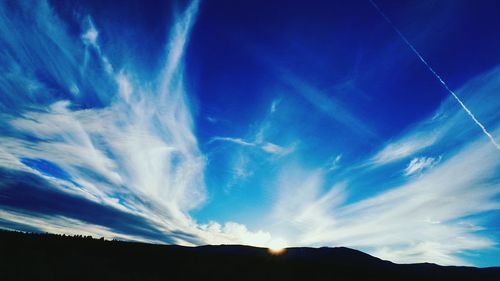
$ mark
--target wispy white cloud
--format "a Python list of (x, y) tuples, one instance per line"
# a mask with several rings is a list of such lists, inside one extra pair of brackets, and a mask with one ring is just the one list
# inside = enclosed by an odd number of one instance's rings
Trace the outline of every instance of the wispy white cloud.
[[(32, 13), (38, 24), (32, 32), (19, 20), (11, 19), (4, 9), (0, 9), (0, 34), (11, 34), (11, 30), (18, 30), (19, 36), (1, 36), (8, 48), (0, 56), (7, 64), (0, 67), (6, 74), (0, 80), (2, 108), (5, 112), (0, 125), (8, 129), (0, 138), (0, 164), (2, 168), (30, 173), (44, 179), (61, 192), (143, 218), (162, 234), (182, 233), (170, 238), (176, 243), (190, 245), (205, 243), (237, 243), (265, 246), (282, 239), (294, 246), (349, 246), (363, 249), (390, 260), (402, 262), (432, 261), (445, 264), (462, 264), (467, 262), (458, 256), (460, 252), (491, 247), (495, 242), (480, 235), (481, 224), (470, 217), (500, 207), (495, 197), (500, 193), (498, 182), (499, 160), (489, 142), (479, 137), (477, 128), (464, 113), (448, 100), (443, 103), (435, 117), (413, 127), (375, 152), (360, 169), (378, 167), (388, 164), (410, 163), (397, 168), (400, 176), (417, 174), (427, 168), (419, 177), (403, 177), (395, 187), (359, 201), (350, 201), (351, 173), (333, 183), (326, 170), (338, 167), (342, 155), (332, 158), (330, 166), (317, 169), (300, 165), (283, 167), (278, 185), (271, 185), (277, 192), (269, 219), (264, 218), (256, 231), (236, 222), (199, 224), (190, 215), (191, 210), (202, 207), (207, 198), (204, 175), (206, 158), (199, 150), (184, 86), (183, 56), (197, 13), (199, 3), (195, 1), (176, 20), (167, 45), (162, 72), (147, 82), (136, 78), (134, 68), (116, 69), (100, 46), (98, 27), (91, 22), (76, 38), (65, 33), (64, 25), (54, 14), (47, 2), (37, 2), (37, 14)], [(144, 237), (120, 233), (110, 227), (59, 215), (38, 215), (2, 209), (2, 219), (56, 233), (66, 232), (138, 240)], [(498, 127), (500, 99), (494, 99), (500, 80), (500, 72), (497, 68), (459, 91), (477, 116), (490, 128)], [(283, 78), (307, 101), (329, 117), (366, 135), (373, 134), (367, 126), (344, 108), (341, 103), (293, 76)], [(215, 137), (210, 142), (229, 142), (249, 151), (256, 151), (271, 159), (289, 159), (281, 156), (295, 152), (295, 146), (273, 139), (269, 132), (275, 129), (266, 120), (245, 138)], [(33, 65), (44, 65), (48, 74), (73, 94), (63, 98), (51, 94), (44, 82), (35, 78)], [(26, 159), (45, 159), (71, 175), (71, 180), (59, 178), (22, 162)], [(251, 174), (247, 166), (247, 157), (236, 158), (233, 168), (236, 176), (244, 178)], [(100, 106), (93, 108), (79, 108), (78, 100), (95, 92)], [(98, 57), (89, 56), (82, 72), (82, 57), (93, 49)], [(9, 114), (8, 104), (25, 104), (13, 114)], [(278, 115), (278, 101), (271, 104), (268, 114)], [(83, 85), (86, 75), (100, 77)], [(106, 70), (101, 72), (91, 67), (98, 63)], [(443, 154), (443, 159), (418, 156)], [(42, 90), (49, 99), (39, 102)], [(40, 44), (31, 44), (28, 38), (35, 38)], [(56, 50), (47, 42), (59, 42)], [(500, 131), (491, 131), (492, 137), (499, 137)], [(21, 2), (28, 15), (31, 8)], [(25, 49), (14, 46), (27, 46), (29, 55)]]
[[(168, 236), (178, 232), (184, 235), (169, 237), (178, 244), (223, 243), (256, 243), (268, 239), (268, 233), (252, 232), (242, 225), (235, 223), (227, 223), (217, 231), (211, 231), (215, 228), (200, 225), (189, 216), (190, 211), (201, 206), (206, 201), (206, 190), (204, 180), (205, 157), (200, 153), (193, 129), (193, 123), (183, 84), (183, 56), (191, 29), (196, 19), (199, 3), (195, 0), (188, 7), (175, 21), (166, 48), (163, 68), (159, 75), (146, 83), (134, 78), (136, 69), (130, 68), (117, 71), (99, 44), (98, 30), (89, 16), (78, 46), (72, 36), (65, 33), (65, 28), (46, 2), (36, 2), (44, 8), (36, 10), (35, 20), (41, 21), (41, 34), (58, 37), (52, 40), (62, 45), (67, 57), (54, 57), (53, 49), (47, 48), (33, 50), (40, 59), (40, 65), (58, 65), (55, 70), (46, 70), (55, 80), (64, 82), (68, 88), (79, 85), (75, 82), (81, 73), (88, 80), (98, 72), (91, 63), (94, 58), (106, 71), (98, 74), (109, 84), (96, 85), (95, 92), (115, 97), (95, 108), (80, 109), (74, 100), (52, 97), (50, 107), (35, 106), (35, 110), (18, 109), (17, 115), (2, 117), (3, 126), (9, 126), (10, 134), (0, 137), (0, 166), (7, 169), (23, 170), (45, 179), (61, 192), (110, 207), (143, 218), (157, 231)], [(10, 213), (3, 218), (12, 222), (37, 227), (45, 231), (75, 233), (87, 228), (83, 233), (108, 237), (118, 234), (115, 229), (58, 216), (41, 216), (37, 218), (26, 213)], [(28, 167), (21, 159), (42, 159), (55, 165), (71, 176), (71, 180), (54, 177), (45, 173), (38, 167)], [(9, 46), (32, 45), (19, 42), (30, 37), (22, 22), (13, 22), (0, 8), (0, 32), (5, 33), (7, 25), (23, 32), (21, 39), (5, 42)], [(3, 91), (21, 104), (30, 102), (15, 97), (19, 91)], [(80, 65), (78, 56), (68, 50), (81, 50), (84, 55), (84, 63)], [(29, 57), (16, 47), (14, 56)], [(20, 61), (22, 68), (30, 67), (34, 62)], [(139, 237), (122, 234), (122, 238), (144, 240)], [(89, 50), (94, 50), (97, 57), (88, 56)], [(41, 37), (38, 41), (46, 43), (46, 38)], [(88, 93), (79, 91), (79, 96), (84, 96)], [(70, 67), (64, 67), (64, 63), (68, 63)], [(17, 61), (10, 58), (5, 61)]]
[(340, 167), (340, 163), (342, 159), (342, 154), (339, 154), (334, 157), (335, 158), (330, 159), (327, 164), (327, 168), (329, 171), (333, 171), (338, 169)]
[[(348, 246), (365, 250), (377, 256), (398, 262), (434, 262), (442, 264), (469, 264), (461, 255), (465, 252), (493, 248), (497, 243), (494, 238), (483, 236), (484, 221), (476, 219), (483, 213), (500, 209), (500, 204), (497, 199), (500, 192), (497, 175), (500, 164), (495, 148), (470, 121), (450, 97), (442, 103), (435, 114), (412, 127), (398, 138), (388, 143), (357, 167), (357, 171), (343, 174), (336, 180), (345, 180), (342, 187), (328, 187), (324, 169), (284, 167), (282, 180), (278, 184), (278, 192), (274, 209), (268, 223), (276, 227), (273, 233), (281, 231), (288, 234), (286, 238), (300, 245), (315, 245)], [(458, 91), (491, 128), (498, 128), (490, 133), (495, 137), (500, 136), (500, 130), (498, 126), (500, 100), (492, 98), (500, 82), (500, 70), (496, 68), (473, 79)], [(364, 199), (350, 199), (351, 191), (356, 189), (355, 183), (365, 176), (371, 177), (377, 168), (387, 164), (398, 165), (402, 164), (403, 176), (420, 174), (419, 177), (403, 177), (389, 189)], [(416, 154), (443, 155), (438, 157), (424, 157)], [(318, 204), (323, 200), (332, 202), (326, 205)], [(388, 177), (378, 177), (383, 181)], [(357, 180), (350, 183), (353, 178)]]
[[(46, 1), (33, 1), (31, 2), (16, 3), (20, 12), (14, 13), (5, 1), (1, 4), (0, 15), (0, 35), (2, 39), (3, 51), (0, 55), (1, 64), (0, 70), (3, 74), (0, 80), (0, 90), (2, 94), (2, 110), (8, 111), (17, 108), (17, 104), (30, 103), (45, 104), (55, 89), (36, 74), (43, 69), (44, 73), (66, 89), (70, 89), (78, 79), (77, 71), (80, 66), (79, 55), (82, 48), (80, 40), (71, 37), (61, 28), (65, 24), (55, 14), (53, 10)], [(102, 80), (97, 78), (92, 85), (87, 85), (91, 88), (101, 86)], [(36, 11), (35, 15), (32, 11)]]
[(295, 146), (283, 147), (278, 145), (270, 142), (265, 142), (257, 140), (253, 142), (241, 138), (221, 137), (213, 137), (208, 143), (218, 142), (216, 141), (228, 142), (248, 147), (255, 147), (269, 154), (282, 156), (287, 154), (293, 152)]
[(261, 129), (253, 142), (241, 138), (221, 137), (213, 137), (208, 143), (221, 142), (225, 142), (235, 144), (244, 148), (252, 148), (249, 150), (245, 149), (241, 150), (239, 146), (232, 154), (232, 157), (230, 169), (228, 171), (230, 175), (224, 188), (225, 192), (227, 193), (235, 186), (245, 181), (250, 177), (254, 175), (255, 165), (251, 165), (253, 161), (249, 155), (255, 152), (263, 152), (267, 155), (262, 161), (269, 161), (269, 159), (280, 158), (292, 153), (295, 149), (295, 145), (291, 145), (287, 147), (280, 146), (273, 143), (264, 141), (265, 137)]
[(273, 101), (270, 108), (270, 113), (272, 113), (276, 112), (277, 108), (281, 101), (281, 99), (277, 99), (273, 100)]
[(94, 49), (97, 54), (104, 69), (108, 74), (112, 74), (114, 71), (113, 67), (108, 58), (103, 52), (101, 47), (97, 41), (99, 33), (90, 17), (87, 17), (86, 24), (88, 29), (80, 36), (85, 46), (85, 51), (84, 62), (82, 66), (81, 72), (84, 72), (86, 70), (89, 59), (89, 48)]
[(129, 102), (131, 96), (133, 91), (133, 89), (132, 85), (126, 75), (122, 73), (118, 73), (115, 77), (116, 82), (118, 86), (118, 91), (122, 98), (125, 102)]
[(169, 93), (176, 89), (175, 88), (174, 84), (179, 83), (182, 76), (182, 65), (181, 61), (185, 51), (185, 47), (188, 42), (190, 32), (197, 17), (200, 1), (198, 0), (193, 0), (184, 12), (181, 19), (176, 21), (172, 27), (170, 37), (166, 47), (166, 52), (165, 65), (160, 76), (162, 78), (161, 82), (160, 91), (161, 95), (165, 98), (171, 98)]
[(284, 156), (291, 153), (295, 151), (296, 147), (295, 143), (285, 146), (279, 145), (275, 143), (268, 140), (268, 132), (271, 128), (270, 116), (274, 114), (278, 105), (281, 101), (280, 98), (272, 101), (270, 108), (270, 112), (262, 119), (264, 119), (254, 132), (250, 134), (249, 139), (243, 138), (225, 137), (217, 136), (210, 139), (209, 143), (218, 142), (216, 141), (228, 142), (240, 145), (245, 147), (249, 147), (256, 148), (267, 153), (271, 155), (278, 156)]
[(245, 146), (255, 146), (255, 143), (249, 142), (245, 140), (240, 138), (222, 137), (214, 137), (208, 142), (211, 143), (219, 141), (228, 142), (229, 142)]
[(96, 29), (92, 21), (89, 18), (88, 23), (88, 28), (81, 36), (82, 39), (85, 44), (94, 45), (92, 46), (97, 46), (97, 40), (99, 33)]
[[(426, 119), (419, 123), (411, 127), (404, 133), (394, 140), (389, 141), (385, 146), (374, 154), (365, 164), (379, 166), (407, 159), (434, 147), (441, 147), (445, 142), (448, 147), (456, 146), (477, 136), (477, 129), (471, 124), (468, 116), (462, 111), (457, 109), (454, 99), (445, 99), (438, 109)], [(500, 66), (480, 75), (470, 81), (457, 91), (475, 112), (475, 114), (484, 121), (484, 123), (494, 128), (499, 117), (497, 108), (500, 106), (498, 99), (492, 99), (500, 82)]]
[(434, 144), (437, 140), (439, 136), (439, 133), (433, 132), (424, 132), (416, 131), (416, 132), (397, 141), (388, 143), (384, 148), (376, 153), (369, 162), (377, 165), (381, 165), (395, 161), (401, 160), (411, 156)]
[[(24, 212), (22, 213), (10, 210), (0, 210), (0, 215), (4, 220), (23, 226), (34, 227), (40, 231), (55, 234), (77, 235), (90, 236), (97, 238), (102, 237), (108, 240), (112, 240), (114, 239), (126, 241), (138, 241), (150, 243), (163, 243), (159, 240), (147, 239), (141, 236), (124, 234), (118, 233), (112, 229), (104, 226), (92, 224), (79, 220), (57, 215), (50, 215), (32, 214)], [(16, 228), (12, 228), (9, 230), (20, 230)]]
[(405, 169), (404, 171), (407, 176), (417, 173), (421, 172), (425, 169), (431, 168), (436, 165), (440, 161), (441, 157), (437, 158), (438, 159), (431, 157), (416, 157), (411, 160), (408, 165)]
[(496, 141), (492, 134), (488, 130), (482, 122), (480, 122), (476, 116), (464, 102), (454, 91), (449, 88), (447, 84), (442, 78), (427, 61), (413, 45), (409, 41), (396, 26), (387, 16), (373, 0), (370, 0), (370, 2), (381, 16), (388, 22), (402, 40), (435, 77), (441, 83), (443, 87), (453, 98), (461, 107), (464, 111), (472, 120), (482, 131), (496, 149), (500, 152), (500, 145)]
[[(228, 158), (229, 168), (225, 171), (228, 176), (223, 184), (226, 194), (236, 186), (242, 186), (260, 173), (256, 172), (264, 165), (274, 163), (293, 155), (297, 148), (299, 142), (282, 141), (286, 144), (277, 144), (282, 140), (275, 135), (278, 129), (273, 123), (273, 119), (277, 113), (276, 108), (282, 99), (276, 99), (271, 102), (269, 113), (268, 111), (262, 116), (258, 117), (259, 121), (250, 126), (250, 131), (246, 134), (245, 138), (216, 136), (211, 138), (207, 144), (212, 144), (222, 142), (217, 148), (226, 151), (231, 151)], [(228, 145), (223, 145), (224, 141)]]
[(271, 143), (268, 142), (268, 143), (263, 144), (262, 149), (263, 150), (269, 153), (275, 154), (279, 154), (283, 153), (284, 149), (281, 147), (275, 144)]
[(475, 220), (466, 218), (471, 215), (500, 208), (500, 204), (493, 199), (500, 193), (500, 186), (491, 180), (500, 164), (493, 147), (486, 145), (485, 139), (470, 144), (455, 155), (443, 161), (425, 174), (391, 190), (361, 201), (348, 203), (348, 193), (345, 188), (335, 186), (326, 192), (322, 191), (323, 174), (319, 172), (298, 171), (287, 169), (286, 174), (298, 175), (302, 173), (300, 182), (292, 177), (284, 177), (273, 215), (273, 219), (280, 228), (286, 229), (299, 245), (328, 245), (335, 246), (342, 245), (363, 249), (380, 257), (399, 262), (419, 262), (430, 261), (442, 264), (468, 264), (457, 256), (461, 251), (483, 249), (493, 246), (495, 242), (476, 233), (480, 228)]

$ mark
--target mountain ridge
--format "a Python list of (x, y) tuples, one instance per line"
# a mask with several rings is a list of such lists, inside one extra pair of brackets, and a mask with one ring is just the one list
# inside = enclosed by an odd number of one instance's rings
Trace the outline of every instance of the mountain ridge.
[(69, 236), (0, 231), (0, 280), (199, 280), (254, 280), (258, 279), (271, 280), (428, 280), (500, 280), (500, 267), (481, 268), (462, 266), (443, 266), (431, 263), (405, 264), (396, 264), (347, 247), (290, 247), (282, 255), (272, 255), (264, 248), (241, 245), (206, 245), (194, 247), (105, 240), (79, 236)]

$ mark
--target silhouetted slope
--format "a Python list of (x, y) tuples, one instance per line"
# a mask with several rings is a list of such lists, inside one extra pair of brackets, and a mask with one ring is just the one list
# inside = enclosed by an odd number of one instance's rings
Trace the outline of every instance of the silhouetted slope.
[(278, 256), (269, 255), (267, 249), (236, 245), (189, 247), (159, 245), (101, 240), (53, 235), (28, 234), (0, 231), (0, 280), (198, 280), (362, 280), (500, 280), (500, 268), (446, 267), (430, 264), (399, 265), (379, 259), (358, 251), (346, 248), (290, 248), (285, 254)]

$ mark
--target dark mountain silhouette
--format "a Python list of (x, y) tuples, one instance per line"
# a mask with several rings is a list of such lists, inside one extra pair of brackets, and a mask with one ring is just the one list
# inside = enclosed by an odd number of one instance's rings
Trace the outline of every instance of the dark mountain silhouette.
[(359, 251), (347, 248), (289, 248), (283, 255), (270, 255), (267, 249), (246, 246), (232, 245), (189, 247), (113, 241), (80, 236), (75, 237), (47, 234), (29, 234), (17, 232), (0, 231), (0, 280), (171, 280), (491, 280), (500, 281), (500, 267), (485, 268), (463, 267), (446, 267), (428, 263), (420, 264), (396, 264), (379, 259)]

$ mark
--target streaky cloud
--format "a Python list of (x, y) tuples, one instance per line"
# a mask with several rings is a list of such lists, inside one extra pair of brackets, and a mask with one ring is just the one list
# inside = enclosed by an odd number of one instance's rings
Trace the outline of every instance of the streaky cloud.
[[(457, 256), (464, 251), (491, 248), (496, 242), (478, 233), (482, 228), (471, 216), (478, 213), (500, 209), (500, 204), (493, 199), (500, 194), (500, 187), (491, 180), (500, 164), (492, 146), (485, 146), (485, 140), (476, 140), (451, 157), (442, 161), (417, 177), (390, 190), (360, 201), (348, 202), (349, 192), (341, 185), (335, 185), (324, 191), (324, 173), (316, 171), (285, 169), (273, 214), (270, 219), (277, 229), (273, 233), (286, 230), (288, 240), (296, 241), (297, 245), (311, 245), (316, 246), (329, 245), (334, 246), (341, 245), (362, 249), (382, 258), (397, 262), (435, 262), (441, 264), (470, 264)], [(298, 181), (289, 174), (296, 175), (303, 180)]]
[(482, 131), (490, 141), (494, 145), (499, 152), (500, 150), (500, 145), (498, 144), (493, 136), (464, 103), (454, 91), (450, 89), (446, 83), (441, 77), (430, 65), (423, 57), (420, 53), (408, 40), (401, 32), (396, 26), (387, 16), (373, 0), (370, 0), (370, 2), (377, 11), (389, 24), (395, 30), (398, 35), (419, 59), (437, 79), (448, 93), (450, 94), (467, 114)]
[(425, 169), (431, 168), (437, 164), (440, 161), (441, 157), (437, 158), (438, 159), (431, 157), (415, 157), (417, 158), (413, 158), (405, 169), (404, 171), (407, 176), (423, 171)]
[[(500, 210), (498, 176), (500, 161), (491, 140), (500, 137), (500, 101), (497, 97), (500, 84), (500, 66), (479, 75), (448, 95), (435, 112), (397, 132), (407, 116), (376, 134), (369, 123), (382, 119), (357, 114), (350, 101), (360, 101), (351, 88), (370, 89), (363, 83), (393, 83), (393, 79), (379, 81), (369, 72), (388, 65), (387, 61), (373, 66), (369, 54), (356, 69), (362, 79), (349, 80), (333, 90), (321, 87), (332, 82), (320, 79), (333, 69), (323, 51), (301, 60), (325, 61), (325, 68), (306, 68), (308, 79), (295, 75), (297, 69), (286, 70), (289, 53), (268, 67), (275, 74), (269, 79), (265, 69), (247, 69), (247, 62), (214, 56), (209, 58), (210, 68), (196, 57), (213, 47), (209, 44), (187, 49), (194, 30), (201, 27), (199, 20), (209, 18), (197, 0), (189, 2), (173, 14), (166, 34), (149, 33), (136, 37), (119, 30), (136, 24), (103, 20), (95, 15), (65, 14), (67, 22), (58, 15), (58, 4), (42, 0), (0, 3), (0, 93), (0, 228), (98, 236), (128, 240), (186, 245), (217, 244), (242, 244), (265, 247), (274, 245), (299, 246), (350, 246), (396, 262), (432, 262), (457, 265), (479, 261), (466, 257), (468, 253), (496, 249), (498, 237), (490, 228), (489, 215)], [(187, 81), (195, 80), (199, 65), (211, 70), (208, 76), (203, 75), (199, 96), (193, 96)], [(232, 80), (213, 78), (226, 70), (225, 63), (236, 64), (235, 74), (248, 73), (256, 76)], [(235, 96), (233, 90), (254, 79), (257, 84), (246, 93), (265, 92), (257, 98), (246, 95)], [(372, 100), (387, 117), (394, 118), (385, 108), (394, 108), (400, 100)], [(239, 114), (240, 106), (257, 106), (247, 111), (257, 116), (242, 115), (233, 119), (232, 114)], [(333, 75), (351, 60), (340, 60)], [(308, 53), (311, 46), (307, 41), (299, 53)], [(431, 67), (430, 72), (448, 89), (446, 84)], [(230, 85), (210, 85), (215, 81), (229, 81)], [(423, 96), (420, 101), (427, 102), (433, 97)], [(160, 37), (143, 41), (150, 34)], [(229, 94), (238, 101), (228, 103)], [(229, 106), (228, 110), (218, 110), (220, 105)], [(160, 41), (160, 55), (154, 52)], [(207, 39), (204, 28), (200, 38)], [(155, 45), (142, 46), (147, 41)]]
[[(403, 160), (429, 150), (433, 147), (442, 147), (446, 141), (449, 148), (467, 141), (476, 136), (476, 132), (475, 128), (469, 126), (469, 121), (463, 111), (458, 111), (452, 99), (446, 99), (441, 104), (437, 110), (419, 123), (411, 126), (396, 138), (388, 141), (383, 148), (376, 151), (372, 157), (359, 166), (363, 167), (370, 166), (377, 167)], [(476, 114), (480, 115), (484, 120), (494, 128), (499, 117), (497, 109), (500, 103), (497, 99), (492, 99), (500, 82), (500, 66), (493, 69), (479, 75), (472, 79), (457, 91), (463, 96), (465, 101), (478, 110)]]
[[(40, 24), (33, 30), (28, 26), (29, 22), (11, 18), (3, 4), (0, 14), (0, 30), (3, 42), (8, 48), (0, 56), (11, 64), (6, 67), (19, 68), (6, 80), (0, 80), (2, 107), (15, 106), (15, 115), (6, 110), (1, 125), (9, 129), (5, 135), (0, 136), (0, 167), (27, 174), (36, 182), (45, 182), (48, 189), (37, 189), (38, 199), (50, 205), (52, 209), (35, 220), (36, 213), (42, 214), (41, 210), (26, 211), (41, 202), (25, 205), (16, 205), (16, 201), (2, 201), (2, 205), (12, 209), (6, 219), (26, 227), (37, 227), (44, 231), (64, 232), (63, 225), (75, 222), (75, 227), (66, 226), (72, 234), (88, 225), (93, 234), (106, 236), (115, 235), (136, 240), (195, 245), (206, 243), (264, 243), (269, 235), (261, 232), (253, 233), (244, 226), (235, 222), (227, 222), (219, 229), (198, 224), (190, 215), (190, 211), (203, 205), (206, 200), (204, 177), (205, 158), (199, 150), (184, 84), (184, 54), (191, 30), (195, 22), (200, 2), (195, 0), (175, 19), (165, 47), (163, 69), (148, 81), (136, 79), (141, 70), (129, 64), (128, 68), (118, 69), (106, 54), (99, 38), (99, 28), (88, 15), (83, 25), (82, 34), (75, 36), (68, 33), (64, 25), (46, 1), (35, 1), (37, 9), (32, 10), (23, 3), (18, 4)], [(117, 217), (135, 218), (121, 228), (111, 221), (100, 221), (89, 215), (97, 209), (108, 210)], [(38, 69), (44, 69), (48, 76), (68, 92), (64, 95), (55, 95), (39, 77), (29, 76)], [(36, 86), (36, 93), (45, 92), (46, 100), (43, 104), (31, 97), (29, 89), (12, 89), (23, 79)], [(41, 168), (37, 163), (49, 163), (68, 176), (62, 177)], [(73, 211), (63, 208), (64, 200), (88, 207)], [(94, 100), (97, 95), (99, 102), (89, 107), (86, 100)], [(49, 193), (55, 198), (67, 198), (60, 201), (50, 200)], [(20, 30), (18, 38), (8, 30)], [(51, 42), (59, 43), (55, 52), (51, 47)], [(11, 188), (3, 192), (14, 192)]]
[(255, 146), (255, 143), (249, 142), (245, 140), (240, 138), (222, 137), (214, 137), (210, 139), (209, 143), (220, 141), (233, 143), (245, 146)]
[(283, 70), (280, 73), (280, 79), (287, 85), (291, 87), (294, 91), (305, 99), (309, 103), (315, 107), (319, 111), (347, 128), (353, 133), (364, 137), (368, 139), (378, 139), (376, 132), (363, 121), (349, 111), (345, 105), (338, 99), (321, 91), (309, 83), (301, 79), (289, 71)]
[[(283, 167), (273, 210), (266, 223), (273, 226), (273, 234), (285, 232), (287, 241), (296, 241), (297, 245), (332, 246), (342, 245), (362, 249), (377, 256), (397, 262), (433, 262), (441, 264), (471, 264), (462, 254), (496, 246), (495, 239), (483, 234), (487, 227), (482, 214), (500, 209), (497, 198), (500, 193), (497, 173), (500, 163), (496, 150), (482, 134), (468, 125), (469, 120), (464, 112), (453, 103), (453, 98), (449, 96), (430, 117), (413, 126), (399, 137), (387, 143), (353, 170), (329, 181), (325, 168), (316, 169), (299, 165)], [(500, 135), (498, 106), (500, 101), (492, 99), (500, 82), (500, 71), (497, 67), (472, 79), (459, 90), (469, 104), (474, 105), (490, 101), (477, 112), (493, 127), (492, 136)], [(393, 186), (368, 197), (351, 199), (352, 192), (363, 178), (369, 177), (389, 165), (400, 167), (400, 176)]]
[(284, 155), (289, 153), (293, 151), (293, 146), (289, 147), (283, 147), (273, 143), (269, 142), (265, 142), (258, 139), (253, 142), (251, 142), (241, 138), (223, 137), (212, 137), (208, 143), (210, 144), (216, 142), (227, 142), (232, 143), (246, 147), (256, 147), (267, 153), (277, 155)]

